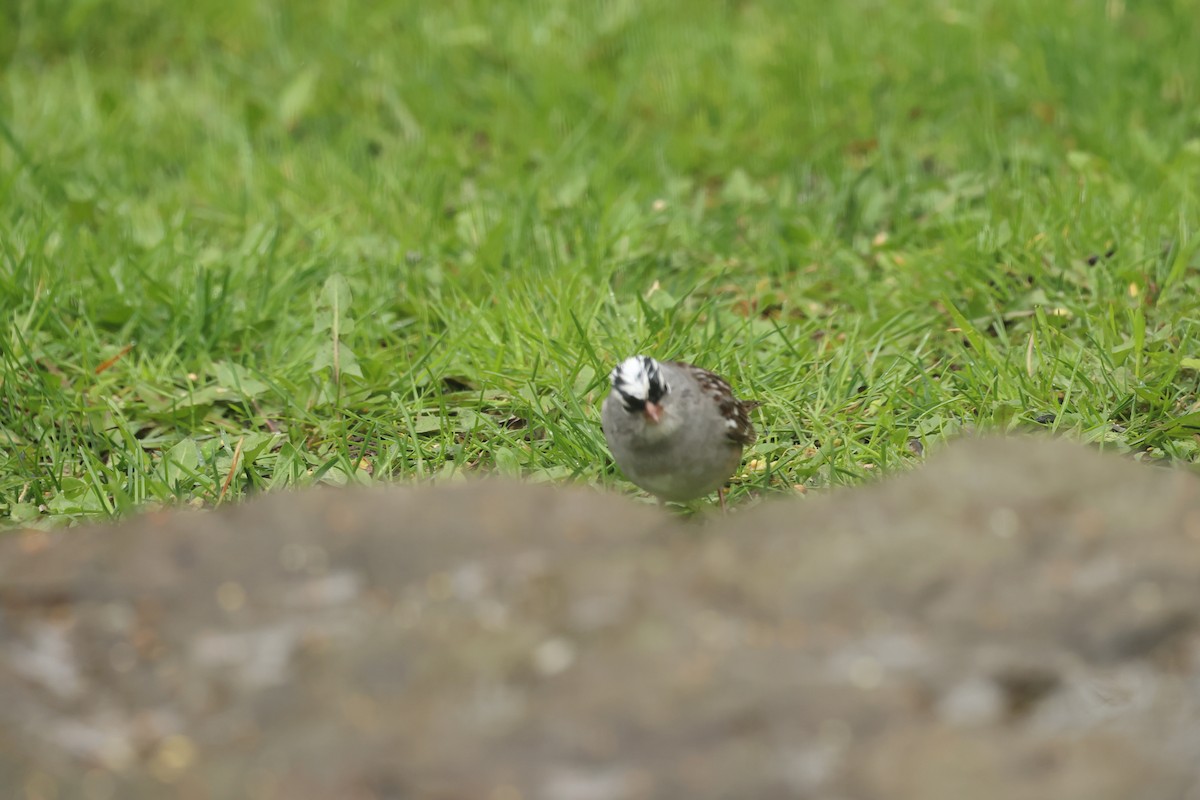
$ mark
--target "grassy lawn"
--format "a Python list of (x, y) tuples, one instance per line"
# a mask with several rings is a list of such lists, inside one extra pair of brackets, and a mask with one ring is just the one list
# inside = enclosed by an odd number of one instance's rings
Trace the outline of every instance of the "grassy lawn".
[(597, 421), (611, 364), (634, 351), (693, 361), (726, 375), (742, 395), (765, 402), (755, 414), (761, 433), (730, 498), (857, 483), (920, 460), (925, 448), (965, 430), (1043, 429), (1144, 458), (1200, 463), (1200, 23), (1194, 3), (870, 0), (427, 2), (17, 0), (0, 9), (0, 525), (45, 525), (125, 513), (146, 505), (215, 505), (281, 486), (425, 480), (488, 472), (633, 490), (612, 467)]

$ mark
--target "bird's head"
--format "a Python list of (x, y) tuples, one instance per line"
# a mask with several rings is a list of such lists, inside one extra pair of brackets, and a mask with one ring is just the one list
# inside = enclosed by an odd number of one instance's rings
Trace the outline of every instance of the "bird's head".
[(613, 390), (618, 396), (625, 410), (632, 414), (643, 414), (646, 420), (655, 424), (659, 423), (662, 417), (662, 400), (671, 390), (663, 376), (658, 362), (648, 356), (638, 355), (629, 357), (616, 366), (610, 375)]

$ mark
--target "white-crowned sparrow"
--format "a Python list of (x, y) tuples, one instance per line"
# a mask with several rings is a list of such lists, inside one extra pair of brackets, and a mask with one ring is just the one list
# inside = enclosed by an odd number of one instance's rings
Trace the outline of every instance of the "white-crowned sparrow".
[(754, 442), (756, 434), (748, 412), (753, 406), (737, 399), (728, 383), (713, 373), (688, 363), (655, 360), (642, 354), (623, 360), (610, 374), (612, 389), (602, 405), (602, 427), (609, 447), (619, 468), (630, 481), (662, 500), (684, 502), (717, 490), (724, 508), (723, 485), (739, 466), (744, 446)]

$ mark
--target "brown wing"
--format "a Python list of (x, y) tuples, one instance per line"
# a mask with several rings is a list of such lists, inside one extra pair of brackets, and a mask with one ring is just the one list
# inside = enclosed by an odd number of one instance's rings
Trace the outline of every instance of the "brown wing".
[(728, 423), (727, 438), (734, 443), (745, 446), (755, 442), (756, 434), (749, 412), (760, 404), (740, 401), (734, 394), (732, 388), (724, 379), (709, 371), (694, 365), (681, 362), (672, 362), (677, 366), (691, 373), (704, 393), (713, 399), (718, 405), (721, 414)]

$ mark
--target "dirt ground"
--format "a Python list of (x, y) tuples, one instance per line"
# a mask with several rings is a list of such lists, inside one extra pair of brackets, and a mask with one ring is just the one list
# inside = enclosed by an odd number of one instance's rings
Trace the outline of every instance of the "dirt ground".
[(272, 496), (220, 512), (151, 513), (121, 525), (0, 537), (0, 793), (4, 798), (106, 800), (244, 798), (303, 800), (639, 800), (643, 798), (820, 798), (830, 800), (1196, 800), (1200, 793), (1200, 479), (1058, 442), (1018, 439), (960, 441), (911, 474), (827, 496), (774, 502), (700, 524), (597, 492), (486, 482), (433, 489), (311, 492)]

